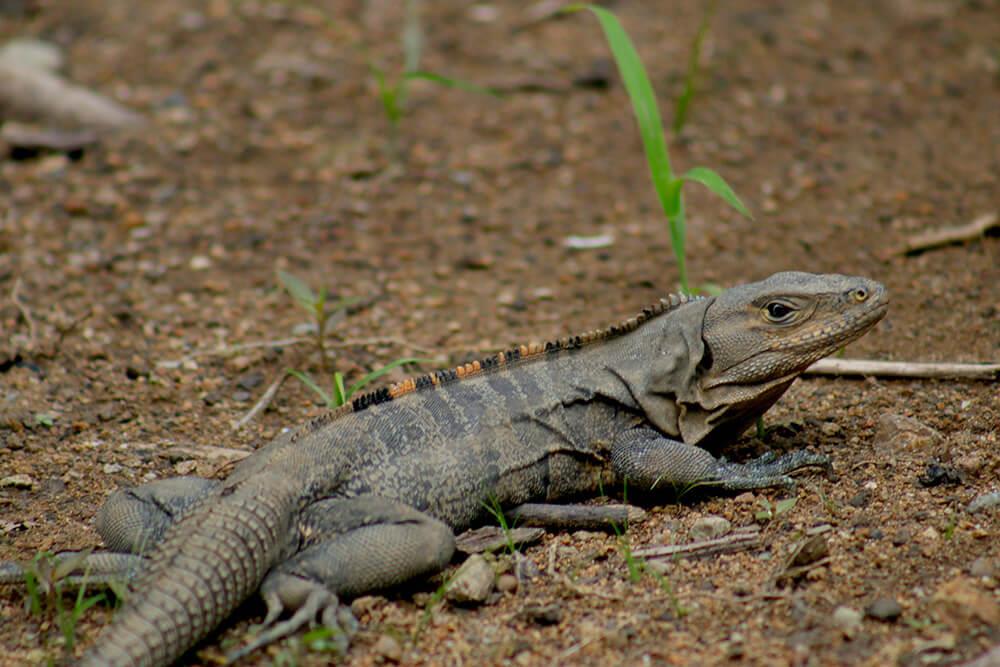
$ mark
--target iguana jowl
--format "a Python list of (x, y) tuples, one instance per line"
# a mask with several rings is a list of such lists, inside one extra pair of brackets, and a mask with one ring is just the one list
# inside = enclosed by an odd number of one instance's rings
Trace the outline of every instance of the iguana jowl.
[[(455, 532), (486, 521), (488, 501), (510, 508), (531, 501), (558, 501), (623, 483), (646, 490), (703, 483), (734, 491), (786, 484), (792, 471), (828, 462), (822, 455), (801, 451), (741, 464), (723, 462), (712, 456), (769, 408), (808, 365), (867, 332), (887, 313), (888, 299), (884, 286), (865, 278), (786, 272), (703, 299), (670, 297), (617, 326), (541, 345), (524, 346), (448, 371), (435, 372), (361, 397), (346, 407), (275, 440), (239, 464), (224, 482), (182, 476), (115, 493), (98, 514), (98, 529), (112, 551), (148, 554), (133, 560), (99, 554), (90, 557), (92, 572), (140, 568), (125, 604), (83, 659), (85, 665), (167, 665), (214, 629), (245, 599), (259, 589), (267, 605), (266, 629), (238, 656), (318, 620), (342, 635), (353, 620), (337, 599), (384, 588), (442, 569), (452, 558)], [(0, 565), (0, 582), (19, 576), (18, 568)]]

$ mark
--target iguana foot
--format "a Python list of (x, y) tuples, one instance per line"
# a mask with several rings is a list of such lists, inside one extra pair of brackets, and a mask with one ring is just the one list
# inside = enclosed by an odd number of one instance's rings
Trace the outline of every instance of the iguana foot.
[[(305, 626), (312, 625), (318, 617), (322, 625), (330, 631), (329, 639), (341, 654), (346, 653), (351, 638), (357, 630), (358, 625), (349, 607), (341, 605), (336, 595), (332, 593), (319, 583), (288, 574), (276, 573), (266, 579), (261, 588), (261, 594), (265, 601), (268, 611), (256, 638), (244, 646), (226, 656), (227, 662), (232, 662), (262, 647), (296, 632)], [(276, 622), (284, 610), (294, 610), (292, 617), (282, 622)]]
[(823, 467), (829, 469), (831, 465), (829, 457), (804, 450), (797, 450), (779, 457), (772, 452), (768, 452), (758, 458), (743, 464), (731, 463), (720, 461), (715, 472), (716, 479), (707, 483), (729, 490), (746, 490), (779, 486), (791, 487), (796, 484), (789, 474), (806, 467)]

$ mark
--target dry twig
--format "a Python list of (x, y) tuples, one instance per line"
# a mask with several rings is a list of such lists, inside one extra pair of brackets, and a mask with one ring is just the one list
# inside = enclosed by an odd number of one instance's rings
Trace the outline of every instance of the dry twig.
[(232, 431), (237, 431), (254, 419), (257, 415), (268, 407), (272, 401), (285, 380), (289, 377), (287, 373), (282, 372), (280, 376), (273, 382), (268, 387), (261, 397), (250, 410), (240, 419), (232, 425)]
[(994, 380), (1000, 378), (1000, 363), (935, 363), (882, 361), (827, 358), (816, 362), (804, 372), (810, 375), (853, 375), (887, 377), (933, 378), (954, 378)]
[(934, 230), (913, 236), (897, 249), (895, 254), (904, 255), (914, 255), (930, 249), (977, 239), (986, 234), (991, 228), (1000, 224), (1000, 217), (995, 211), (980, 216), (967, 224)]
[(37, 327), (35, 322), (28, 307), (20, 302), (19, 295), (22, 282), (20, 278), (17, 278), (11, 291), (10, 298), (12, 302), (17, 309), (28, 326), (29, 330), (29, 350), (33, 350), (37, 341)]
[(703, 557), (711, 555), (749, 550), (759, 547), (761, 543), (759, 527), (751, 525), (735, 529), (731, 534), (718, 538), (675, 545), (667, 545), (641, 548), (633, 551), (633, 555), (638, 558), (653, 559), (664, 559), (680, 557)]
[[(288, 347), (303, 344), (315, 344), (315, 337), (292, 337), (283, 339), (259, 341), (229, 345), (221, 345), (213, 348), (198, 350), (178, 359), (158, 361), (156, 365), (162, 368), (177, 368), (186, 362), (205, 357), (218, 356), (226, 357), (247, 350), (265, 348)], [(394, 345), (426, 354), (434, 354), (430, 349), (396, 337), (374, 337), (361, 339), (348, 339), (326, 343), (325, 347), (332, 349), (338, 349), (350, 347), (361, 347), (373, 345)]]

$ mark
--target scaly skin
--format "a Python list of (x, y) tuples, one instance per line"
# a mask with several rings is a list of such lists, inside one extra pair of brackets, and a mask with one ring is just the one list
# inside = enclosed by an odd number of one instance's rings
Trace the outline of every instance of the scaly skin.
[[(672, 297), (615, 326), (542, 345), (523, 346), (449, 371), (439, 371), (360, 397), (348, 406), (277, 439), (242, 462), (224, 483), (179, 477), (116, 493), (99, 513), (98, 529), (111, 549), (148, 554), (148, 562), (120, 613), (87, 654), (83, 665), (169, 665), (224, 620), (239, 603), (259, 589), (269, 608), (264, 631), (234, 658), (320, 619), (345, 644), (352, 622), (336, 598), (383, 588), (442, 569), (452, 557), (454, 533), (488, 520), (487, 506), (557, 501), (623, 484), (646, 491), (703, 484), (736, 491), (788, 484), (793, 470), (827, 463), (826, 456), (800, 451), (743, 464), (727, 463), (712, 456), (767, 410), (808, 365), (864, 334), (885, 315), (889, 302), (882, 286), (870, 280), (843, 276), (784, 273), (701, 300)], [(0, 583), (20, 572), (15, 566), (0, 564)]]

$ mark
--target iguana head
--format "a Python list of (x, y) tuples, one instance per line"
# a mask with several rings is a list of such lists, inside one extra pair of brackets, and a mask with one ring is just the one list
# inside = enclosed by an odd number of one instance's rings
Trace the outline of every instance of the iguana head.
[(734, 439), (775, 402), (801, 372), (814, 362), (866, 333), (887, 313), (888, 295), (882, 284), (861, 277), (784, 272), (758, 282), (732, 288), (719, 295), (683, 306), (672, 320), (664, 320), (665, 329), (657, 344), (656, 363), (638, 367), (632, 389), (648, 419), (668, 434), (679, 434), (684, 442), (714, 450)]
[(763, 281), (733, 288), (716, 297), (706, 311), (702, 337), (707, 348), (700, 366), (702, 391), (725, 385), (753, 386), (796, 376), (812, 363), (860, 337), (882, 319), (888, 309), (888, 295), (883, 285), (866, 278), (831, 274), (821, 275), (797, 272), (776, 273)]

